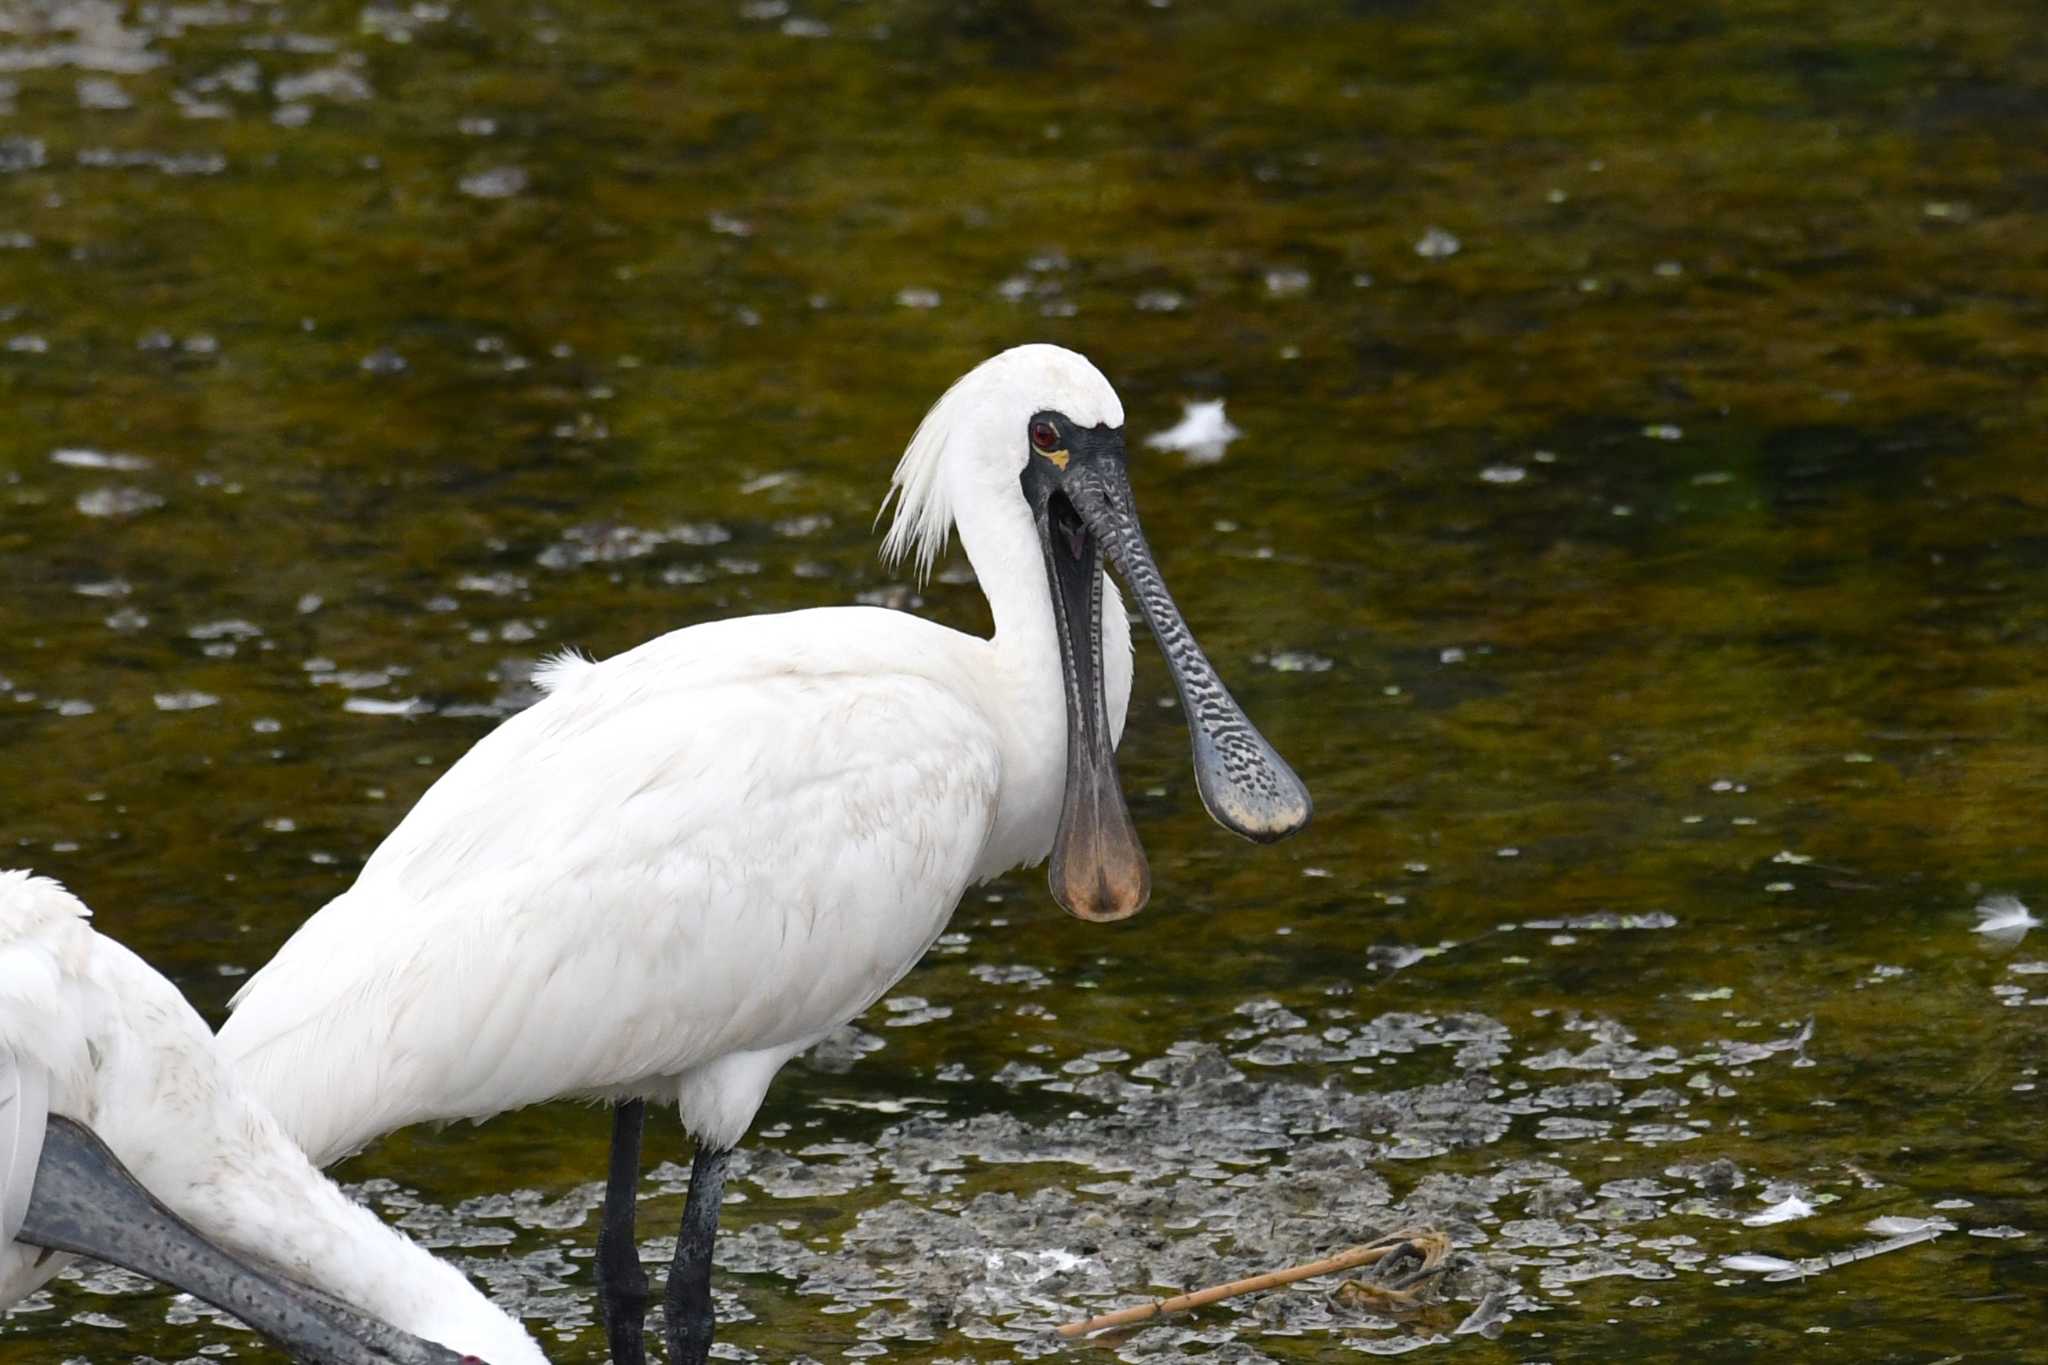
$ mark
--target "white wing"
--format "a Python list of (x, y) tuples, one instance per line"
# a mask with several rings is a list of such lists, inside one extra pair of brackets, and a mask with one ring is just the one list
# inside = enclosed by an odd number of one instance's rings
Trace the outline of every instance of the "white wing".
[[(1000, 774), (996, 738), (959, 688), (878, 665), (878, 657), (904, 658), (901, 638), (951, 634), (893, 612), (817, 612), (723, 623), (676, 634), (563, 679), (559, 690), (480, 741), (427, 794), (372, 857), (355, 886), (314, 916), (245, 987), (220, 1038), (224, 1052), (297, 1140), (323, 1164), (391, 1129), (426, 1119), (480, 1117), (558, 1096), (603, 1094), (671, 1079), (721, 1055), (798, 1047), (869, 1005), (924, 953), (969, 882), (994, 817)], [(845, 638), (849, 617), (869, 640)]]

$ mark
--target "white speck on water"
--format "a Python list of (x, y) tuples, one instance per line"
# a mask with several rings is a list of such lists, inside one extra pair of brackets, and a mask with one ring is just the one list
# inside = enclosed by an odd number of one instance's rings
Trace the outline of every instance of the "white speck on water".
[(895, 297), (896, 304), (901, 307), (923, 310), (937, 309), (942, 302), (942, 295), (936, 290), (919, 287), (907, 287), (898, 291)]
[(306, 125), (312, 120), (313, 110), (311, 105), (300, 103), (279, 105), (271, 114), (271, 121), (279, 127), (298, 128)]
[(466, 116), (459, 120), (457, 125), (458, 131), (466, 136), (477, 137), (489, 137), (495, 135), (498, 130), (498, 123), (494, 118), (483, 116)]
[(1683, 436), (1683, 430), (1679, 426), (1671, 424), (1649, 424), (1642, 427), (1641, 434), (1647, 438), (1670, 442), (1681, 440)]
[(347, 713), (363, 715), (408, 717), (427, 713), (432, 709), (416, 697), (392, 700), (363, 697), (350, 697), (344, 703), (342, 709)]
[(1182, 419), (1174, 426), (1146, 437), (1145, 445), (1150, 448), (1182, 452), (1188, 465), (1212, 464), (1221, 460), (1228, 446), (1243, 434), (1225, 415), (1225, 400), (1184, 401)]
[(1927, 1232), (1943, 1233), (1956, 1231), (1956, 1224), (1945, 1218), (1929, 1218), (1895, 1215), (1876, 1217), (1865, 1224), (1865, 1230), (1877, 1236), (1892, 1237)]
[(159, 495), (135, 487), (103, 487), (80, 494), (75, 501), (76, 510), (84, 515), (97, 518), (121, 518), (136, 515), (162, 506), (165, 500)]
[(768, 21), (782, 18), (788, 14), (790, 7), (786, 0), (748, 0), (740, 6), (740, 18), (757, 21)]
[(1675, 278), (1681, 276), (1684, 272), (1684, 268), (1679, 262), (1667, 260), (1658, 262), (1653, 268), (1653, 273), (1662, 278)]
[(1465, 661), (1467, 657), (1465, 649), (1458, 647), (1446, 647), (1439, 651), (1439, 662), (1445, 665), (1459, 663)]
[(188, 690), (176, 692), (154, 694), (154, 703), (157, 709), (167, 712), (175, 712), (201, 709), (217, 705), (220, 699), (212, 694), (196, 690)]
[(1274, 298), (1287, 298), (1298, 297), (1307, 293), (1313, 281), (1308, 271), (1291, 267), (1269, 269), (1264, 276), (1264, 282), (1267, 293)]
[(1308, 651), (1298, 650), (1288, 650), (1274, 653), (1266, 661), (1269, 667), (1276, 671), (1290, 673), (1325, 673), (1334, 667), (1334, 661)]
[(1766, 885), (1765, 890), (1770, 893), (1782, 893), (1789, 892), (1795, 889), (1793, 882), (1775, 881)]
[(1691, 484), (1702, 487), (1724, 485), (1732, 482), (1734, 477), (1730, 471), (1708, 471), (1692, 476)]
[(123, 111), (133, 108), (134, 101), (117, 81), (103, 77), (84, 77), (76, 81), (76, 98), (81, 109), (95, 111)]
[(1724, 1258), (1720, 1265), (1721, 1269), (1729, 1271), (1755, 1273), (1783, 1272), (1799, 1269), (1798, 1263), (1780, 1258), (1761, 1254), (1745, 1253)]
[(1975, 908), (1980, 921), (1973, 931), (1982, 934), (2001, 947), (2015, 947), (2029, 931), (2043, 923), (2018, 898), (2008, 895), (1988, 897)]
[(134, 472), (150, 468), (152, 462), (144, 457), (126, 453), (104, 452), (82, 448), (66, 448), (53, 451), (50, 456), (51, 462), (73, 468), (103, 469)]
[(1949, 201), (1928, 201), (1923, 206), (1923, 215), (1931, 219), (1945, 221), (1960, 221), (1968, 218), (1971, 213), (1969, 206), (1959, 202)]
[(10, 338), (6, 346), (10, 352), (26, 354), (42, 354), (48, 351), (48, 341), (39, 335), (23, 334)]
[(1520, 857), (1521, 850), (1517, 847), (1509, 846), (1496, 849), (1496, 857), (1502, 859), (1511, 859)]
[(1481, 469), (1479, 476), (1482, 481), (1498, 485), (1510, 485), (1520, 483), (1528, 477), (1526, 469), (1518, 465), (1498, 464)]
[(46, 156), (45, 144), (40, 139), (13, 136), (0, 138), (0, 173), (11, 173), (39, 168), (45, 164)]
[(807, 38), (821, 38), (829, 36), (832, 30), (828, 24), (820, 20), (799, 16), (784, 19), (779, 31), (785, 36)]
[(1794, 853), (1789, 850), (1781, 850), (1772, 857), (1771, 861), (1775, 863), (1799, 866), (1810, 865), (1813, 861), (1812, 855), (1803, 855)]
[(709, 229), (715, 234), (745, 239), (753, 236), (754, 228), (751, 222), (729, 213), (714, 211), (708, 215), (707, 222)]
[(404, 373), (411, 367), (405, 357), (391, 348), (380, 348), (363, 357), (359, 364), (364, 373), (381, 376), (390, 376)]
[(1426, 259), (1444, 259), (1456, 254), (1463, 248), (1460, 239), (1448, 231), (1432, 224), (1414, 244), (1414, 253)]
[(1139, 311), (1170, 313), (1181, 310), (1185, 305), (1185, 297), (1173, 289), (1156, 288), (1142, 291), (1135, 298), (1135, 306)]
[(1814, 1207), (1803, 1198), (1793, 1195), (1741, 1220), (1745, 1226), (1760, 1227), (1811, 1217), (1815, 1211)]
[(508, 165), (489, 168), (462, 177), (458, 186), (462, 194), (481, 199), (503, 199), (513, 197), (524, 192), (530, 183), (528, 174), (523, 168)]
[(373, 92), (368, 82), (354, 71), (342, 66), (333, 66), (278, 79), (272, 86), (273, 97), (281, 104), (295, 104), (310, 99), (323, 99), (340, 103), (356, 103), (371, 99)]
[(2010, 1225), (1998, 1225), (1987, 1227), (1970, 1229), (1968, 1235), (1988, 1239), (2018, 1239), (2029, 1235), (2022, 1230)]

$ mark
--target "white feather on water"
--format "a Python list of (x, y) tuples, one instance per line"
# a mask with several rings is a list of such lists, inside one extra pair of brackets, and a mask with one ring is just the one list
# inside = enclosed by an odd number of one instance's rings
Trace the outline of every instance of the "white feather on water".
[(1243, 434), (1226, 418), (1224, 400), (1219, 400), (1184, 402), (1183, 419), (1174, 426), (1146, 437), (1145, 443), (1148, 448), (1183, 452), (1189, 465), (1211, 464), (1221, 460), (1228, 445)]
[(2019, 944), (2029, 930), (2040, 926), (2042, 922), (2016, 897), (2008, 895), (1986, 897), (1975, 909), (1980, 921), (1973, 931), (1984, 935), (1998, 946), (2010, 948)]
[(1754, 1227), (1767, 1226), (1812, 1216), (1815, 1211), (1813, 1206), (1805, 1200), (1795, 1195), (1774, 1204), (1761, 1211), (1742, 1220), (1744, 1225)]

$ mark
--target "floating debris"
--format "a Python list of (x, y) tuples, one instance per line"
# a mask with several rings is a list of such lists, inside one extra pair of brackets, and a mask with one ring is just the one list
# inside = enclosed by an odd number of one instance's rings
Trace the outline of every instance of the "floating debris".
[(1226, 416), (1224, 399), (1184, 402), (1182, 420), (1174, 426), (1147, 436), (1144, 443), (1148, 448), (1182, 452), (1190, 465), (1212, 464), (1221, 460), (1228, 446), (1243, 434)]
[(2040, 926), (2042, 922), (2016, 896), (1999, 895), (1987, 898), (1975, 908), (1980, 921), (1973, 931), (1984, 935), (1998, 946), (2010, 948), (2019, 944), (2029, 930)]
[[(1058, 1335), (1071, 1339), (1109, 1328), (1133, 1325), (1166, 1314), (1190, 1311), (1232, 1297), (1279, 1287), (1305, 1279), (1370, 1265), (1408, 1253), (1422, 1262), (1420, 1274), (1433, 1273), (1451, 1251), (1451, 1238), (1439, 1229), (1411, 1228), (1398, 1231), (1333, 1256), (1283, 1270), (1243, 1278), (1217, 1286), (1102, 1314), (1081, 1322), (1059, 1326)], [(1404, 1288), (1376, 1286), (1377, 1293), (1388, 1295), (1408, 1294)]]
[(1263, 277), (1267, 293), (1273, 298), (1290, 298), (1302, 296), (1308, 292), (1313, 282), (1312, 276), (1305, 270), (1288, 267), (1268, 270)]
[(1460, 239), (1445, 229), (1431, 225), (1413, 246), (1415, 254), (1426, 259), (1444, 259), (1456, 254), (1463, 248)]
[(1741, 1220), (1745, 1226), (1756, 1227), (1768, 1226), (1813, 1216), (1815, 1208), (1804, 1199), (1796, 1195), (1789, 1196), (1759, 1212)]
[(490, 168), (463, 176), (457, 185), (462, 194), (475, 198), (491, 200), (509, 198), (521, 194), (529, 187), (530, 179), (527, 172), (520, 167), (507, 165)]
[(103, 487), (79, 494), (74, 503), (77, 511), (86, 516), (97, 518), (126, 518), (164, 506), (164, 499), (159, 495), (136, 487)]

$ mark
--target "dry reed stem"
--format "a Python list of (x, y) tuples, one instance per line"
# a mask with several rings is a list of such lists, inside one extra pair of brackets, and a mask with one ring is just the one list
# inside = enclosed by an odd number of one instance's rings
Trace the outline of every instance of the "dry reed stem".
[(1448, 1237), (1435, 1229), (1408, 1228), (1317, 1261), (1115, 1311), (1057, 1328), (1060, 1337), (1074, 1338), (1105, 1329), (1139, 1323), (1161, 1315), (1190, 1311), (1238, 1295), (1284, 1286), (1297, 1281), (1371, 1264), (1412, 1245), (1428, 1267), (1440, 1263), (1451, 1245)]

